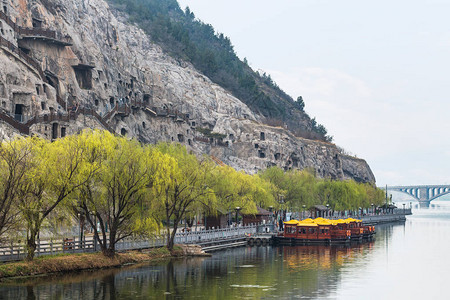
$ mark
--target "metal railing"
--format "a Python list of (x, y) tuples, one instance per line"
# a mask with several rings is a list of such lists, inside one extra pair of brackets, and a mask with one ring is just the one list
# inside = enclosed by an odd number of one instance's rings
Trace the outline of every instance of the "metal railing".
[[(41, 256), (65, 253), (82, 253), (95, 252), (100, 250), (99, 244), (93, 236), (88, 239), (81, 240), (78, 237), (74, 237), (55, 240), (38, 240), (35, 255), (36, 257)], [(175, 243), (180, 243), (189, 244), (216, 241), (242, 237), (259, 232), (258, 225), (248, 226), (211, 230), (206, 230), (191, 232), (177, 233), (175, 237)], [(114, 246), (117, 251), (135, 250), (159, 247), (166, 245), (166, 236), (159, 236), (149, 239), (126, 239), (119, 242)], [(0, 245), (0, 261), (15, 261), (25, 259), (27, 255), (27, 250), (24, 242), (20, 242), (7, 245)]]
[(39, 63), (27, 54), (13, 44), (7, 40), (0, 36), (0, 46), (2, 46), (9, 50), (10, 52), (14, 53), (24, 60), (24, 61), (35, 69), (39, 74), (42, 80), (45, 80), (45, 77)]
[(18, 25), (8, 16), (4, 12), (0, 11), (0, 19), (4, 20), (15, 32), (23, 36), (30, 36), (43, 37), (64, 42), (69, 44), (72, 42), (71, 37), (67, 35), (63, 35), (57, 31), (45, 28), (30, 28), (22, 27)]
[(10, 16), (8, 16), (2, 11), (0, 11), (0, 19), (4, 20), (9, 26), (13, 28), (13, 30), (17, 32), (17, 25), (12, 21), (13, 20), (8, 17)]
[(194, 141), (201, 142), (209, 144), (211, 142), (209, 138), (203, 137), (194, 137)]
[(29, 126), (25, 124), (21, 123), (17, 121), (13, 118), (7, 114), (1, 111), (0, 112), (0, 119), (18, 130), (20, 133), (28, 135), (30, 131), (29, 130)]

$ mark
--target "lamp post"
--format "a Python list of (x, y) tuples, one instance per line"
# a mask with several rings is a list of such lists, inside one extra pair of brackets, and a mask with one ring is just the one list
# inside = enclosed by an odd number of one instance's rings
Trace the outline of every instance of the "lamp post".
[(236, 207), (235, 209), (236, 213), (236, 220), (235, 218), (236, 222), (236, 227), (238, 227), (238, 212), (242, 209), (240, 207)]
[(326, 209), (327, 207), (326, 213), (328, 217), (329, 215), (329, 204), (326, 204)]
[(81, 214), (79, 213), (77, 213), (79, 224), (79, 248), (81, 248), (82, 240), (82, 235), (81, 220)]
[(274, 230), (273, 226), (272, 228), (273, 224), (273, 208), (274, 208), (273, 206), (269, 206), (268, 208), (271, 214), (270, 215), (269, 229), (268, 230), (273, 232)]
[(373, 203), (371, 204), (372, 208), (372, 215), (375, 215), (374, 210), (374, 204)]
[(405, 205), (407, 204), (403, 203), (402, 206), (403, 204), (403, 213), (405, 216)]
[(187, 228), (187, 215), (188, 211), (186, 210), (185, 209), (184, 216), (185, 216), (184, 221), (184, 231), (186, 234)]
[(273, 206), (269, 206), (268, 208), (271, 213), (270, 218), (270, 224), (273, 224), (273, 212), (272, 214), (273, 210)]
[(362, 209), (363, 208), (359, 207), (359, 212), (361, 218), (362, 215)]
[(305, 211), (306, 205), (302, 205), (302, 219), (305, 219)]

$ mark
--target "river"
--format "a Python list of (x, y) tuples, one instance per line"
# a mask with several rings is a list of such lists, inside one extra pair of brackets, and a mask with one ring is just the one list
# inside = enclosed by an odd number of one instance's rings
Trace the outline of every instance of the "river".
[(172, 260), (153, 265), (131, 266), (119, 269), (84, 272), (68, 275), (49, 276), (10, 280), (0, 284), (0, 299), (185, 299), (397, 299), (448, 299), (448, 272), (450, 268), (450, 202), (434, 202), (430, 208), (416, 208), (405, 223), (383, 225), (377, 226), (376, 241), (349, 247), (322, 246), (272, 247), (244, 247), (213, 253), (211, 258), (196, 258)]

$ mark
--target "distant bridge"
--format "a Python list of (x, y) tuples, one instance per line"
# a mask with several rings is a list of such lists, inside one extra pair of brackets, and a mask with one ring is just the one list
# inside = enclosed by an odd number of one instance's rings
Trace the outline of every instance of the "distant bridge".
[[(388, 186), (387, 189), (389, 191), (394, 191), (406, 193), (422, 203), (429, 203), (434, 200), (442, 196), (450, 193), (450, 185), (419, 185), (415, 186)], [(387, 188), (383, 187), (381, 188), (385, 190)]]

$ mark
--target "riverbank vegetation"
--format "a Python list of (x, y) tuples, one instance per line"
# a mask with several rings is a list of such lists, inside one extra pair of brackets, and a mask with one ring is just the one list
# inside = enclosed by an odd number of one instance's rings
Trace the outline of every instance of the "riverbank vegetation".
[(0, 279), (9, 277), (30, 276), (43, 274), (60, 273), (87, 270), (100, 269), (118, 267), (128, 264), (133, 264), (160, 260), (172, 257), (171, 252), (166, 247), (151, 249), (145, 252), (130, 251), (123, 253), (118, 253), (113, 257), (107, 257), (100, 253), (65, 254), (38, 257), (32, 261), (23, 261), (4, 264), (0, 264)]
[(180, 144), (161, 143), (157, 145), (143, 145), (136, 141), (114, 135), (106, 131), (94, 131), (86, 130), (80, 134), (67, 137), (51, 142), (35, 137), (18, 138), (0, 143), (0, 232), (2, 241), (18, 239), (26, 239), (27, 260), (33, 260), (39, 234), (44, 230), (55, 233), (64, 224), (71, 226), (78, 224), (91, 228), (103, 254), (110, 257), (115, 255), (117, 242), (129, 237), (144, 237), (165, 234), (168, 249), (172, 250), (179, 223), (183, 220), (193, 220), (200, 216), (216, 215), (222, 212), (230, 212), (239, 206), (241, 214), (255, 214), (258, 206), (267, 209), (298, 211), (315, 204), (327, 204), (334, 210), (355, 210), (359, 207), (369, 208), (371, 204), (382, 205), (384, 193), (369, 184), (362, 184), (351, 181), (335, 181), (317, 178), (308, 170), (294, 170), (287, 172), (275, 167), (255, 175), (239, 172), (227, 166), (217, 166), (206, 156), (198, 157), (190, 153)]

